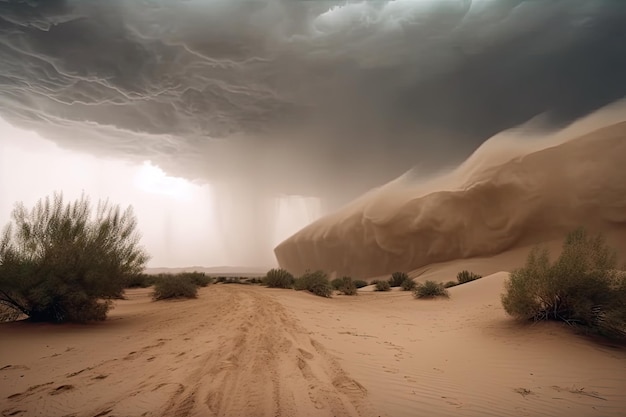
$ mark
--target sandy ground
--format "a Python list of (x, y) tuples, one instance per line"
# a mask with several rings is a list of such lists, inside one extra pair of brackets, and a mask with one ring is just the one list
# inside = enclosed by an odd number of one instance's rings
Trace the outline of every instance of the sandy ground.
[(381, 293), (363, 291), (356, 297), (338, 296), (328, 300), (302, 292), (238, 285), (215, 285), (201, 289), (198, 300), (151, 302), (148, 290), (129, 290), (127, 300), (119, 301), (106, 322), (88, 326), (9, 323), (0, 324), (0, 412), (4, 416), (412, 416), (626, 416), (626, 349), (581, 338), (558, 324), (519, 325), (504, 315), (498, 299), (507, 273), (498, 273), (452, 289), (450, 300), (415, 300), (410, 293), (396, 291)]

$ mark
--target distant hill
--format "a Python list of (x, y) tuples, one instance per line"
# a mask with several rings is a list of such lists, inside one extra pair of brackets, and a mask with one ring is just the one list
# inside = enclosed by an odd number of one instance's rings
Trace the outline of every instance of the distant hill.
[(236, 276), (245, 277), (260, 276), (264, 275), (272, 267), (247, 267), (225, 266), (211, 267), (192, 266), (188, 267), (172, 268), (164, 267), (146, 268), (144, 273), (151, 274), (169, 273), (174, 274), (182, 272), (203, 272), (208, 275), (219, 276)]

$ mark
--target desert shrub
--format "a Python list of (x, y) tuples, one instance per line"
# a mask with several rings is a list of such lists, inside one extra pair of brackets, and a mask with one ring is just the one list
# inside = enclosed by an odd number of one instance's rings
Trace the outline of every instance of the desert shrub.
[(413, 291), (415, 290), (417, 285), (415, 281), (412, 279), (408, 278), (402, 282), (401, 287), (403, 291)]
[(145, 288), (149, 287), (153, 285), (155, 280), (153, 275), (143, 273), (139, 273), (130, 276), (126, 279), (124, 287), (127, 288)]
[(274, 288), (292, 288), (294, 284), (294, 277), (287, 271), (283, 269), (277, 269), (275, 268), (268, 271), (264, 280), (265, 284), (269, 287)]
[(502, 296), (502, 304), (507, 313), (517, 318), (527, 320), (557, 320), (607, 336), (626, 337), (626, 274), (619, 273), (616, 269), (616, 253), (605, 242), (601, 234), (591, 238), (584, 229), (577, 229), (566, 237), (560, 257), (551, 264), (547, 249), (535, 247), (529, 254), (525, 265), (511, 273), (510, 278), (505, 285), (505, 292)]
[(330, 283), (331, 287), (335, 290), (339, 290), (339, 289), (343, 283), (343, 279), (341, 278), (334, 278)]
[(375, 290), (378, 291), (390, 291), (391, 287), (388, 281), (377, 280), (375, 283)]
[(474, 280), (482, 278), (482, 276), (466, 270), (463, 270), (457, 274), (457, 280), (459, 284), (463, 284)]
[(447, 291), (442, 284), (434, 281), (428, 280), (423, 283), (418, 284), (415, 290), (415, 298), (432, 298), (441, 296), (442, 297), (450, 297)]
[(357, 295), (357, 288), (354, 282), (351, 277), (344, 277), (341, 279), (341, 283), (337, 289), (342, 293), (345, 295)]
[(182, 274), (178, 274), (160, 279), (156, 282), (153, 294), (153, 299), (158, 300), (174, 298), (197, 298), (198, 286), (193, 282), (191, 278)]
[(457, 281), (449, 281), (444, 284), (444, 288), (450, 288), (459, 285), (459, 282)]
[(294, 287), (297, 290), (306, 290), (314, 294), (324, 297), (331, 297), (332, 293), (332, 288), (326, 274), (322, 271), (307, 272), (302, 276), (295, 280)]
[(366, 281), (362, 280), (354, 280), (353, 282), (357, 289), (360, 288), (362, 288), (369, 285)]
[(61, 194), (56, 192), (52, 198), (48, 197), (39, 201), (31, 211), (19, 202), (12, 213), (12, 222), (5, 228), (0, 243), (0, 304), (16, 310), (36, 321), (62, 322), (66, 321), (81, 322), (105, 319), (113, 298), (120, 297), (127, 282), (142, 272), (148, 256), (139, 245), (139, 236), (136, 230), (136, 219), (130, 207), (123, 212), (106, 202), (99, 202), (93, 215), (89, 199), (84, 196), (66, 205)]
[(202, 287), (206, 287), (213, 282), (213, 278), (209, 276), (208, 277), (205, 273), (193, 271), (195, 272), (183, 272), (177, 275), (185, 279), (187, 279), (197, 286)]
[(389, 283), (391, 287), (399, 287), (403, 284), (402, 283), (409, 279), (408, 274), (407, 274), (403, 272), (394, 272), (389, 280)]

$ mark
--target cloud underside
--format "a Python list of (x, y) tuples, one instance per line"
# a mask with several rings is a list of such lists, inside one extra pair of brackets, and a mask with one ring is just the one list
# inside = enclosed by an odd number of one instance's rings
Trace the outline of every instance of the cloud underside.
[(425, 171), (463, 159), (491, 135), (543, 114), (545, 124), (558, 125), (626, 96), (626, 23), (626, 3), (614, 1), (407, 1), (346, 2), (254, 1), (166, 1), (136, 2), (116, 0), (46, 1), (0, 1), (0, 117), (19, 126), (34, 130), (66, 147), (137, 160), (150, 159), (177, 174), (272, 193), (301, 193), (343, 202), (417, 165)]

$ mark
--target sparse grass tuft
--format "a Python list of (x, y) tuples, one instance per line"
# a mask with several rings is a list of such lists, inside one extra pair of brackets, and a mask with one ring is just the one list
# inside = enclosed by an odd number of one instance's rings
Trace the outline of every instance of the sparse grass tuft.
[(457, 281), (449, 281), (444, 284), (444, 288), (450, 288), (459, 285), (459, 282)]

